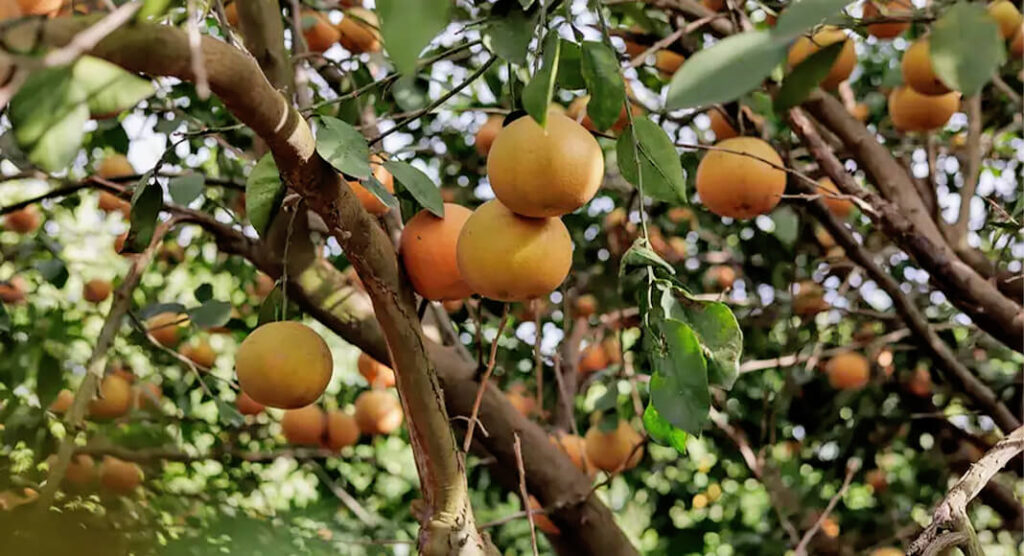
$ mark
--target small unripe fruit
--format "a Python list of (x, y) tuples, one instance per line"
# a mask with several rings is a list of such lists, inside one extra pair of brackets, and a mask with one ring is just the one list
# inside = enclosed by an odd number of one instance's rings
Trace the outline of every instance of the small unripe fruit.
[[(903, 16), (909, 15), (913, 9), (912, 3), (908, 0), (891, 0), (886, 2), (867, 0), (863, 7), (863, 19), (874, 19), (882, 17)], [(890, 39), (900, 35), (910, 27), (910, 21), (900, 22), (885, 22), (869, 24), (867, 30), (869, 34), (879, 39)]]
[(370, 386), (374, 388), (387, 388), (395, 386), (396, 380), (394, 371), (387, 365), (380, 363), (370, 356), (364, 353), (360, 353), (357, 362), (357, 367), (359, 372), (365, 379)]
[(327, 418), (323, 411), (314, 404), (299, 408), (286, 411), (281, 421), (282, 432), (289, 443), (295, 445), (320, 445), (324, 437), (327, 424)]
[(39, 227), (41, 220), (38, 210), (34, 205), (29, 205), (21, 209), (7, 214), (4, 219), (4, 225), (7, 229), (21, 234), (25, 234), (33, 232)]
[(49, 405), (49, 410), (58, 414), (64, 414), (71, 406), (74, 399), (74, 395), (69, 389), (61, 389), (54, 401)]
[(769, 212), (778, 204), (785, 189), (786, 177), (782, 160), (770, 144), (758, 138), (748, 137), (737, 137), (716, 143), (715, 150), (708, 151), (699, 164), (696, 177), (696, 187), (703, 203), (710, 211), (720, 216), (745, 219)]
[(835, 389), (858, 389), (866, 385), (870, 377), (870, 365), (866, 358), (855, 352), (846, 352), (835, 356), (826, 363), (826, 370), (828, 374), (829, 382)]
[(109, 297), (112, 287), (110, 282), (102, 279), (92, 279), (84, 284), (83, 289), (83, 298), (87, 301), (93, 303), (100, 303)]
[(836, 89), (841, 82), (847, 79), (852, 72), (857, 60), (854, 44), (841, 29), (830, 26), (826, 26), (811, 37), (801, 36), (791, 48), (788, 54), (788, 64), (791, 69), (798, 65), (811, 55), (820, 50), (837, 42), (844, 41), (844, 45), (834, 62), (828, 74), (820, 83), (821, 87), (830, 90)]
[(921, 38), (914, 42), (905, 53), (901, 62), (901, 69), (905, 84), (923, 95), (942, 95), (950, 92), (950, 88), (945, 85), (934, 72), (930, 56), (930, 42), (928, 38)]
[(563, 114), (549, 110), (545, 129), (530, 117), (523, 116), (500, 130), (488, 155), (487, 172), (495, 196), (508, 208), (519, 215), (537, 218), (559, 216), (573, 211), (584, 205), (594, 196), (604, 177), (604, 162), (600, 146), (587, 130)]
[(854, 204), (849, 199), (837, 197), (840, 194), (837, 187), (831, 179), (827, 177), (822, 177), (818, 182), (818, 193), (821, 194), (821, 199), (832, 213), (839, 219), (845, 219), (853, 212)]
[(392, 394), (384, 390), (368, 390), (359, 395), (355, 403), (355, 419), (362, 433), (370, 435), (383, 435), (390, 434), (401, 426), (403, 419), (403, 412), (399, 400)]
[(610, 473), (629, 470), (636, 466), (643, 457), (643, 447), (636, 447), (643, 442), (642, 436), (638, 433), (624, 420), (619, 420), (617, 428), (608, 432), (602, 431), (599, 426), (595, 425), (588, 430), (585, 436), (586, 455), (588, 460), (599, 469)]
[(931, 396), (933, 384), (929, 371), (923, 367), (917, 367), (914, 371), (910, 379), (907, 384), (907, 388), (910, 393), (917, 397), (926, 398)]
[(416, 292), (425, 298), (431, 300), (449, 300), (460, 299), (470, 296), (473, 292), (459, 271), (457, 259), (457, 247), (459, 236), (466, 222), (472, 214), (471, 210), (455, 204), (444, 203), (444, 218), (438, 218), (426, 209), (422, 210), (409, 220), (402, 232), (400, 244), (400, 253), (404, 267)]
[(514, 213), (497, 200), (492, 200), (478, 207), (464, 225), (457, 244), (457, 259), (460, 272), (473, 291), (497, 301), (525, 301), (549, 294), (567, 277), (572, 261), (572, 241), (566, 226), (557, 218), (524, 218)]
[[(370, 191), (357, 181), (347, 182), (351, 189), (365, 209), (370, 213), (376, 215), (383, 215), (391, 209), (379, 199)], [(370, 159), (374, 161), (373, 168), (373, 175), (388, 192), (394, 193), (394, 179), (391, 173), (384, 168), (382, 159), (375, 156)]]
[(94, 418), (105, 419), (111, 419), (119, 417), (127, 413), (131, 408), (133, 400), (131, 385), (128, 380), (117, 374), (107, 374), (101, 382), (99, 396), (89, 403), (89, 415)]
[(240, 392), (236, 398), (236, 407), (242, 415), (255, 415), (260, 413), (265, 409), (264, 405), (257, 402), (244, 392)]
[(888, 485), (886, 474), (882, 469), (874, 469), (867, 472), (865, 476), (865, 480), (867, 484), (871, 485), (875, 493), (882, 493), (887, 489)]
[(284, 409), (296, 409), (313, 403), (326, 389), (333, 370), (333, 360), (328, 346), (318, 334), (306, 325), (291, 321), (282, 321), (264, 324), (249, 334), (240, 346), (236, 354), (236, 369), (241, 389), (256, 401), (268, 406)]
[(183, 328), (188, 322), (187, 316), (182, 314), (178, 314), (171, 312), (164, 312), (153, 316), (147, 320), (147, 328), (149, 333), (157, 342), (166, 347), (175, 347), (180, 340)]
[(354, 445), (358, 441), (360, 434), (360, 430), (355, 418), (339, 410), (335, 410), (328, 413), (327, 418), (327, 438), (326, 445), (330, 450), (339, 451), (345, 447)]
[(895, 89), (890, 93), (888, 101), (888, 110), (894, 126), (901, 131), (926, 131), (942, 128), (954, 113), (960, 109), (960, 94), (956, 92), (951, 92), (944, 95), (922, 95), (910, 87), (902, 86)]
[(100, 476), (101, 484), (106, 488), (118, 494), (125, 495), (130, 493), (136, 489), (141, 483), (143, 479), (143, 475), (141, 470), (136, 464), (123, 461), (111, 456), (106, 456), (103, 461), (101, 468)]

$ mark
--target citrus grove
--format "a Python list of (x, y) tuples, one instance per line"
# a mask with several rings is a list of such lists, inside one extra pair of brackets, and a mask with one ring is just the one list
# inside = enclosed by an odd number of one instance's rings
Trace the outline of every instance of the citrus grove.
[(548, 1), (0, 0), (0, 553), (23, 554), (836, 554), (1016, 554), (1024, 550), (1021, 463), (1024, 399), (1024, 197), (1020, 189), (1024, 19), (1015, 3), (953, 1)]

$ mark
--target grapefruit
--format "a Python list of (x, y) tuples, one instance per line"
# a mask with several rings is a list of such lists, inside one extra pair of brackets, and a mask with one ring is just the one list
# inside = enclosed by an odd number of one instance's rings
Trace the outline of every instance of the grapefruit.
[(463, 227), (472, 214), (471, 210), (456, 204), (444, 203), (444, 218), (439, 218), (426, 209), (422, 210), (407, 222), (402, 232), (400, 244), (400, 254), (407, 274), (416, 292), (425, 298), (431, 300), (451, 300), (462, 299), (471, 295), (472, 290), (462, 277), (458, 267), (456, 251), (459, 237)]
[(710, 150), (704, 156), (698, 166), (696, 177), (696, 187), (703, 203), (710, 211), (720, 216), (741, 219), (748, 219), (771, 211), (780, 201), (786, 185), (786, 172), (780, 169), (783, 165), (782, 159), (770, 144), (758, 138), (750, 137), (736, 137), (716, 143), (715, 147), (722, 150)]
[(237, 350), (235, 362), (240, 388), (255, 401), (268, 406), (283, 409), (297, 409), (313, 403), (324, 392), (332, 375), (333, 361), (330, 350), (321, 336), (304, 324), (292, 321), (281, 321), (264, 324), (248, 335)]

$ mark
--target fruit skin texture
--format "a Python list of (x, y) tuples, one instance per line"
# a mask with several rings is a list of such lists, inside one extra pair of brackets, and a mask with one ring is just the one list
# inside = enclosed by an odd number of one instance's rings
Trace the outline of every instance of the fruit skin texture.
[[(871, 19), (883, 16), (901, 16), (911, 13), (913, 6), (909, 0), (894, 0), (887, 2), (878, 1), (882, 6), (880, 10), (876, 3), (869, 0), (864, 3), (863, 14), (864, 19)], [(879, 39), (892, 39), (906, 31), (910, 26), (910, 21), (906, 22), (894, 22), (876, 23), (866, 26), (869, 34)]]
[(34, 231), (39, 227), (41, 220), (38, 210), (33, 204), (19, 210), (6, 214), (4, 221), (4, 226), (8, 229), (17, 233), (26, 234)]
[(586, 347), (581, 354), (578, 366), (578, 371), (581, 375), (585, 375), (602, 370), (608, 367), (611, 363), (603, 347), (599, 343)]
[(831, 212), (837, 217), (841, 219), (846, 219), (851, 213), (854, 207), (853, 202), (844, 198), (837, 198), (830, 195), (839, 193), (838, 188), (830, 178), (826, 177), (822, 177), (818, 182), (818, 187), (821, 198)]
[[(587, 114), (586, 109), (590, 99), (590, 95), (585, 95), (580, 97), (575, 98), (564, 112), (567, 117), (580, 124), (586, 129), (592, 131), (598, 131), (593, 122)], [(624, 106), (623, 106), (617, 119), (608, 130), (614, 134), (619, 133), (629, 125), (629, 117)], [(630, 110), (634, 116), (639, 116), (643, 114), (643, 109), (632, 103)], [(558, 110), (558, 105), (552, 104), (552, 110)]]
[(217, 354), (206, 339), (202, 339), (195, 344), (184, 345), (179, 349), (179, 353), (192, 361), (198, 365), (208, 368), (212, 367), (215, 362)]
[(572, 261), (572, 240), (564, 224), (557, 218), (536, 219), (520, 217), (495, 199), (480, 206), (465, 223), (457, 244), (457, 259), (460, 272), (473, 291), (497, 301), (523, 301), (546, 295), (557, 287), (567, 277)]
[(710, 129), (715, 135), (716, 141), (721, 141), (735, 137), (739, 135), (719, 108), (712, 108), (707, 114), (710, 120)]
[(497, 135), (501, 130), (504, 117), (500, 115), (490, 115), (487, 120), (480, 128), (475, 136), (474, 146), (480, 155), (486, 157)]
[(111, 419), (121, 416), (128, 412), (132, 405), (133, 399), (132, 390), (129, 381), (119, 375), (109, 374), (102, 379), (99, 396), (91, 401), (88, 407), (90, 416), (94, 418)]
[(360, 430), (354, 417), (347, 414), (339, 410), (334, 410), (327, 413), (327, 430), (326, 445), (330, 450), (339, 451), (345, 447), (354, 445), (358, 441), (360, 434)]
[(1022, 16), (1015, 3), (1005, 0), (998, 0), (988, 5), (987, 11), (995, 19), (999, 26), (1001, 34), (1005, 39), (1012, 38), (1022, 24)]
[(829, 73), (820, 83), (821, 87), (830, 90), (836, 89), (841, 82), (848, 78), (856, 64), (857, 60), (854, 44), (843, 31), (834, 27), (827, 26), (810, 38), (806, 36), (800, 37), (791, 48), (788, 54), (788, 65), (791, 69), (822, 48), (840, 41), (846, 41), (834, 62)]
[(568, 434), (563, 434), (560, 436), (553, 435), (549, 437), (551, 443), (557, 445), (569, 458), (576, 467), (591, 477), (596, 474), (596, 468), (589, 463), (586, 454), (586, 444), (584, 439), (576, 435)]
[(364, 353), (360, 353), (357, 363), (357, 367), (359, 372), (366, 380), (369, 385), (374, 388), (387, 388), (395, 386), (396, 382), (395, 372), (389, 366), (379, 362), (370, 356)]
[(314, 404), (299, 408), (286, 411), (281, 421), (282, 432), (289, 443), (296, 445), (320, 445), (324, 436), (327, 425), (327, 418), (324, 412)]
[(378, 52), (381, 48), (378, 18), (374, 12), (360, 7), (356, 7), (345, 11), (345, 17), (335, 27), (339, 34), (338, 42), (347, 50), (355, 54), (359, 54), (367, 52)]
[(249, 334), (240, 346), (236, 354), (236, 370), (241, 389), (257, 402), (272, 407), (283, 409), (296, 409), (313, 403), (325, 390), (332, 374), (333, 362), (331, 352), (322, 338), (309, 327), (301, 323), (290, 321), (281, 321), (264, 324)]
[(181, 327), (188, 323), (186, 316), (170, 312), (166, 312), (155, 315), (147, 320), (147, 327), (150, 335), (165, 347), (172, 347), (176, 346), (180, 339)]
[(84, 486), (93, 482), (96, 477), (96, 470), (93, 458), (86, 454), (77, 454), (73, 455), (66, 470), (64, 480), (69, 484), (77, 486)]
[(855, 352), (846, 352), (835, 356), (826, 363), (826, 370), (831, 386), (838, 389), (858, 389), (867, 384), (870, 376), (870, 365), (866, 358)]
[(930, 41), (926, 38), (921, 38), (914, 42), (904, 54), (901, 63), (901, 71), (907, 86), (924, 95), (941, 95), (950, 92), (949, 88), (942, 82), (934, 72), (930, 58)]
[(960, 94), (955, 92), (935, 96), (923, 95), (909, 87), (902, 86), (895, 89), (890, 93), (888, 101), (888, 110), (894, 126), (901, 131), (926, 131), (942, 128), (954, 113), (960, 109)]
[[(379, 199), (376, 196), (357, 181), (349, 181), (348, 184), (365, 209), (372, 214), (379, 215), (383, 215), (391, 209)], [(394, 183), (393, 176), (380, 163), (382, 160), (378, 157), (371, 157), (379, 163), (374, 165), (373, 175), (384, 187), (389, 193), (394, 193)]]
[(597, 468), (607, 472), (624, 471), (631, 469), (639, 463), (643, 456), (644, 448), (640, 447), (633, 451), (635, 446), (642, 442), (642, 437), (624, 420), (619, 419), (618, 428), (605, 434), (597, 425), (592, 426), (585, 435), (586, 458)]
[(785, 189), (786, 175), (784, 171), (758, 159), (768, 160), (780, 167), (784, 162), (770, 144), (758, 138), (748, 137), (737, 137), (717, 143), (715, 147), (752, 155), (758, 158), (719, 150), (708, 151), (699, 164), (696, 177), (696, 187), (703, 203), (710, 211), (720, 216), (745, 219), (769, 212), (778, 204)]
[[(324, 15), (314, 10), (302, 10), (302, 17), (303, 35), (310, 51), (315, 52), (322, 53), (328, 49), (340, 39), (340, 34)], [(308, 28), (305, 20), (310, 17), (314, 21)]]
[(856, 103), (853, 107), (849, 109), (850, 114), (854, 116), (858, 121), (862, 122), (866, 122), (870, 116), (870, 109), (868, 105), (863, 103)]
[(62, 4), (62, 0), (16, 0), (19, 6), (21, 11), (24, 15), (47, 15), (52, 16), (58, 13)]
[(106, 299), (111, 294), (111, 282), (100, 279), (94, 279), (85, 283), (83, 287), (83, 298), (87, 301), (94, 303), (99, 303)]
[(422, 210), (409, 220), (403, 230), (400, 243), (400, 253), (405, 269), (416, 292), (425, 298), (431, 300), (454, 300), (469, 297), (473, 292), (460, 273), (457, 262), (456, 250), (459, 236), (465, 223), (472, 216), (472, 211), (457, 204), (444, 203), (444, 218), (438, 218), (426, 209)]
[(97, 168), (96, 173), (100, 178), (111, 179), (135, 175), (136, 171), (124, 154), (112, 154), (102, 159)]
[(236, 407), (242, 415), (254, 415), (258, 414), (264, 410), (265, 406), (254, 400), (247, 394), (244, 392), (240, 392), (236, 399)]
[(49, 410), (55, 413), (61, 414), (66, 412), (73, 403), (74, 395), (69, 389), (61, 389), (54, 401), (49, 405)]
[(140, 485), (143, 479), (143, 475), (141, 470), (136, 464), (123, 461), (111, 456), (106, 456), (103, 461), (101, 468), (100, 476), (101, 484), (106, 488), (116, 493), (124, 495), (130, 493)]
[(0, 301), (9, 304), (19, 304), (25, 302), (25, 292), (27, 285), (24, 279), (19, 276), (15, 276), (6, 282), (0, 283)]
[(491, 186), (497, 198), (510, 209), (520, 215), (537, 218), (559, 216), (573, 211), (582, 206), (594, 196), (603, 179), (604, 163), (600, 146), (584, 127), (562, 114), (549, 110), (546, 129), (542, 128), (530, 117), (521, 117), (503, 128), (498, 134), (490, 150), (487, 161), (487, 171)]
[(874, 550), (870, 554), (870, 556), (905, 556), (905, 553), (901, 550), (897, 548), (889, 547), (885, 547)]
[(384, 435), (389, 434), (399, 428), (403, 421), (403, 412), (399, 400), (386, 390), (369, 390), (360, 394), (355, 401), (355, 419), (359, 428), (364, 434), (373, 435)]

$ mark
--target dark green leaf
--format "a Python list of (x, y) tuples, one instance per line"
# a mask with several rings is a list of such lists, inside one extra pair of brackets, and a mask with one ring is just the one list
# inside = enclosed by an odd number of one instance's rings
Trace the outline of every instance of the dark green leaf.
[(848, 4), (851, 0), (801, 0), (787, 5), (780, 15), (772, 33), (781, 40), (790, 39), (835, 16)]
[(536, 22), (535, 18), (527, 15), (524, 11), (511, 6), (506, 10), (499, 10), (500, 2), (494, 8), (486, 26), (483, 37), (488, 48), (504, 60), (515, 64), (524, 65), (526, 61), (527, 50), (532, 39)]
[(130, 228), (122, 252), (127, 253), (140, 253), (146, 249), (151, 242), (157, 222), (157, 218), (163, 205), (163, 191), (159, 183), (144, 176), (140, 183), (139, 188), (133, 196), (130, 214)]
[(773, 103), (774, 109), (780, 115), (804, 101), (808, 96), (829, 73), (833, 64), (845, 45), (845, 41), (840, 41), (815, 52), (799, 64), (785, 77)]
[(689, 325), (698, 339), (707, 362), (708, 382), (730, 389), (739, 373), (739, 364), (743, 346), (743, 334), (734, 315), (725, 303), (692, 301), (677, 304), (678, 309), (669, 317)]
[(44, 349), (39, 361), (38, 367), (36, 393), (43, 408), (48, 407), (55, 398), (63, 385), (60, 359), (59, 360)]
[(608, 433), (615, 431), (619, 425), (619, 417), (616, 411), (612, 411), (602, 415), (597, 424), (598, 427), (601, 432)]
[(149, 80), (143, 79), (109, 62), (90, 56), (83, 56), (73, 65), (73, 78), (86, 94), (88, 108), (92, 117), (108, 117), (132, 108), (155, 92), (155, 88)]
[(620, 276), (627, 274), (635, 268), (640, 267), (654, 267), (664, 269), (670, 274), (675, 274), (675, 269), (655, 252), (650, 247), (647, 241), (643, 238), (638, 238), (622, 257), (620, 269)]
[(348, 123), (333, 117), (325, 116), (320, 118), (321, 124), (316, 140), (316, 151), (337, 170), (351, 176), (361, 179), (367, 178), (371, 172), (369, 162), (369, 148), (366, 140), (361, 133)]
[(944, 84), (968, 97), (977, 94), (1005, 62), (1006, 52), (998, 24), (987, 12), (982, 4), (961, 2), (952, 5), (941, 18), (932, 24), (929, 49), (931, 62), (935, 73)]
[(581, 67), (582, 63), (582, 52), (579, 44), (562, 39), (560, 49), (559, 67), (557, 74), (557, 81), (564, 89), (582, 89), (586, 88), (586, 81), (584, 80)]
[(604, 130), (610, 128), (618, 119), (624, 107), (626, 96), (623, 80), (619, 72), (619, 66), (616, 54), (604, 42), (584, 41), (581, 50), (581, 71), (591, 97), (587, 105), (587, 114), (597, 129)]
[(212, 300), (204, 303), (201, 306), (188, 310), (189, 318), (194, 325), (201, 328), (208, 328), (222, 326), (227, 323), (230, 318), (231, 308), (231, 304), (227, 302)]
[(617, 407), (618, 399), (618, 389), (612, 384), (606, 391), (606, 392), (597, 399), (594, 404), (594, 411), (606, 411), (613, 410)]
[(43, 278), (58, 288), (62, 288), (69, 277), (69, 273), (64, 261), (58, 258), (52, 258), (38, 263), (36, 267)]
[(768, 31), (750, 31), (725, 38), (712, 46), (698, 52), (684, 63), (672, 78), (667, 95), (666, 109), (675, 110), (728, 102), (736, 99), (759, 86), (778, 64), (784, 60), (786, 55), (786, 44), (776, 41)]
[(686, 432), (680, 429), (675, 427), (660, 415), (651, 402), (649, 402), (643, 414), (643, 423), (649, 437), (656, 442), (673, 447), (681, 454), (686, 454), (686, 440), (688, 436)]
[(218, 410), (218, 414), (220, 422), (231, 427), (237, 427), (244, 424), (244, 418), (234, 405), (223, 400), (218, 397), (215, 401)]
[(185, 312), (185, 307), (180, 303), (154, 303), (156, 304), (147, 305), (137, 312), (138, 317), (144, 320), (161, 313), (168, 312), (179, 314)]
[(784, 244), (789, 247), (793, 246), (798, 238), (799, 228), (799, 218), (795, 211), (789, 206), (783, 206), (772, 212), (771, 217), (774, 223), (775, 227), (773, 234)]
[(380, 30), (384, 45), (398, 72), (408, 74), (414, 72), (420, 52), (429, 44), (431, 40), (445, 28), (449, 21), (451, 4), (450, 0), (421, 0), (414, 2), (403, 0), (378, 0), (376, 6), (380, 21)]
[(699, 341), (691, 328), (684, 323), (671, 319), (656, 319), (650, 332), (659, 339), (645, 341), (646, 353), (653, 369), (650, 385), (651, 403), (661, 416), (672, 425), (691, 434), (699, 435), (707, 418), (710, 407), (710, 399), (707, 366)]
[(266, 232), (284, 197), (285, 189), (272, 155), (268, 153), (259, 160), (248, 177), (246, 183), (246, 213), (250, 222), (258, 233), (263, 236)]
[(75, 82), (69, 67), (43, 69), (32, 73), (11, 100), (8, 113), (18, 145), (31, 162), (45, 170), (53, 172), (61, 170), (70, 164), (80, 147), (84, 136), (84, 126), (89, 117), (85, 93), (80, 85)]
[(0, 300), (0, 332), (6, 333), (10, 333), (10, 325), (11, 325), (9, 312), (8, 314), (5, 304)]
[[(405, 189), (425, 208), (437, 216), (443, 218), (444, 214), (443, 200), (439, 188), (432, 182), (428, 176), (418, 169), (407, 163), (395, 161), (385, 161), (384, 166)], [(387, 200), (381, 198), (382, 202), (388, 205)], [(381, 185), (380, 190), (387, 191)]]
[(212, 285), (208, 283), (204, 283), (195, 289), (194, 294), (196, 300), (200, 303), (204, 303), (212, 299), (213, 293), (213, 289)]
[(542, 65), (522, 91), (521, 100), (523, 107), (530, 115), (542, 127), (546, 126), (546, 118), (553, 93), (558, 68), (560, 41), (556, 33), (550, 32), (544, 44)]
[[(93, 147), (110, 148), (119, 153), (127, 154), (130, 142), (126, 132), (120, 122), (113, 120), (98, 121), (98, 128), (93, 133), (89, 146)], [(1, 145), (0, 150), (4, 150)]]
[(383, 185), (372, 173), (367, 179), (361, 181), (361, 184), (379, 200), (386, 205), (392, 208), (395, 208), (399, 206), (399, 200), (390, 192)]
[(397, 105), (404, 111), (413, 111), (424, 107), (429, 103), (428, 92), (426, 83), (414, 76), (403, 76), (397, 80), (391, 89), (391, 93)]
[[(664, 130), (645, 116), (636, 116), (633, 121), (633, 126), (620, 135), (617, 141), (616, 150), (619, 169), (624, 179), (641, 188), (644, 194), (661, 201), (676, 204), (686, 200), (686, 183), (680, 159), (675, 147)], [(638, 173), (637, 154), (640, 160)]]
[(169, 194), (174, 202), (181, 205), (187, 205), (195, 199), (200, 196), (205, 185), (205, 181), (203, 175), (196, 173), (187, 174), (170, 179), (168, 185)]

